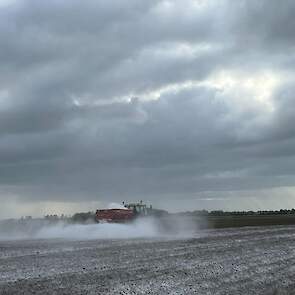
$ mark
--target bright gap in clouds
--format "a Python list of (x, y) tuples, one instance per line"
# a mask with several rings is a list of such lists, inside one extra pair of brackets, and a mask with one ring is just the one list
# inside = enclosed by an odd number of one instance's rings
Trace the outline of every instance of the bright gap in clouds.
[(0, 7), (3, 7), (7, 6), (12, 5), (18, 1), (16, 0), (0, 0)]
[(243, 104), (252, 103), (265, 107), (265, 111), (274, 112), (274, 106), (272, 100), (272, 95), (277, 87), (280, 85), (281, 79), (279, 75), (272, 72), (266, 71), (261, 73), (257, 73), (245, 74), (239, 72), (223, 70), (215, 74), (205, 82), (205, 85), (211, 86), (216, 88), (226, 94), (229, 94), (229, 97), (233, 99), (238, 100), (237, 103)]
[(222, 92), (224, 99), (244, 106), (249, 104), (264, 108), (264, 111), (273, 112), (275, 108), (272, 100), (272, 96), (275, 90), (281, 83), (281, 77), (277, 74), (267, 71), (260, 73), (245, 74), (238, 72), (226, 70), (222, 70), (203, 81), (199, 81), (189, 80), (179, 83), (170, 84), (166, 86), (148, 93), (140, 94), (136, 94), (143, 100), (157, 100), (162, 96), (169, 93), (176, 93), (188, 89), (196, 87), (204, 87), (216, 89), (218, 92)]

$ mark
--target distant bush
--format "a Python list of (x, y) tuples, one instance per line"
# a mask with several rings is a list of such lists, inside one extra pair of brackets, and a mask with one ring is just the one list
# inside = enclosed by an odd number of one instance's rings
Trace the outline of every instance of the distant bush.
[(159, 209), (151, 209), (150, 213), (151, 215), (156, 217), (160, 217), (164, 216), (169, 215), (168, 211)]
[(95, 213), (93, 212), (82, 212), (80, 213), (75, 213), (71, 218), (72, 222), (77, 223), (84, 223), (93, 221), (94, 223), (95, 217)]

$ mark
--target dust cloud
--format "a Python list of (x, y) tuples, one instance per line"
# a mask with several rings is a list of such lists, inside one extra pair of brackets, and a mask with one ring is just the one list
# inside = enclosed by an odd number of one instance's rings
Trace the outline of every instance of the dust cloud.
[(0, 222), (0, 241), (17, 240), (44, 239), (56, 239), (79, 240), (112, 239), (125, 239), (148, 238), (186, 238), (193, 237), (200, 233), (199, 228), (199, 222), (193, 219), (174, 216), (170, 215), (165, 217), (149, 217), (139, 218), (133, 222), (124, 224), (112, 223), (102, 223), (98, 224), (92, 221), (87, 224), (80, 224), (63, 221), (51, 222), (44, 219), (18, 220), (9, 220)]
[(148, 238), (159, 237), (161, 233), (154, 219), (150, 218), (142, 219), (129, 224), (112, 224), (108, 223), (102, 224), (98, 224), (94, 223), (90, 224), (72, 224), (61, 222), (51, 224), (41, 221), (38, 222), (33, 220), (25, 224), (15, 223), (10, 223), (0, 224), (0, 241), (8, 240), (39, 239), (58, 239), (81, 240), (104, 239), (119, 239), (142, 238)]
[(42, 221), (32, 221), (25, 224), (13, 223), (0, 224), (0, 241), (16, 240), (43, 239), (57, 239), (80, 240), (109, 239), (124, 239), (147, 238), (189, 238), (200, 234), (199, 228), (197, 223), (183, 219), (177, 218), (160, 219), (158, 218), (142, 218), (131, 223), (123, 224), (110, 223), (100, 224), (95, 223), (85, 224), (72, 224), (64, 222), (60, 222), (52, 224)]
[(83, 225), (77, 224), (67, 225), (59, 224), (52, 226), (43, 228), (36, 233), (34, 237), (39, 239), (58, 238), (80, 240), (103, 239), (119, 239), (142, 238), (147, 238), (156, 237), (160, 235), (156, 225), (152, 219), (146, 220), (139, 220), (131, 224), (112, 224), (108, 223), (102, 224), (91, 224)]

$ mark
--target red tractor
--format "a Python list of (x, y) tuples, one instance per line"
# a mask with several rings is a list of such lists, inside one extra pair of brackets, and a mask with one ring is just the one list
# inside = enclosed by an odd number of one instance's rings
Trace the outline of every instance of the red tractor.
[(99, 223), (123, 223), (133, 221), (135, 218), (150, 215), (152, 210), (152, 206), (148, 207), (140, 201), (139, 203), (133, 203), (125, 204), (123, 201), (123, 208), (117, 209), (98, 209), (96, 212), (95, 220)]

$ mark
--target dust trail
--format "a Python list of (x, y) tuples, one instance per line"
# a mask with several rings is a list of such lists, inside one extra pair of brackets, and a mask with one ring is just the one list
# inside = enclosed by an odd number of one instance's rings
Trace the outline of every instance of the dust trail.
[(154, 219), (150, 218), (144, 218), (129, 224), (99, 224), (95, 223), (89, 224), (72, 224), (64, 222), (60, 222), (52, 224), (41, 221), (38, 222), (34, 220), (25, 224), (16, 223), (16, 224), (6, 224), (6, 226), (0, 225), (0, 241), (11, 240), (36, 239), (60, 239), (80, 240), (103, 239), (119, 239), (142, 238), (147, 238), (160, 237), (161, 235), (159, 228)]
[(67, 225), (59, 224), (52, 226), (43, 228), (34, 235), (35, 238), (41, 239), (54, 238), (58, 238), (80, 240), (103, 239), (119, 239), (142, 238), (146, 238), (159, 237), (160, 233), (152, 219), (145, 220), (139, 220), (131, 224), (99, 224), (77, 225)]
[(159, 238), (163, 237), (174, 238), (189, 238), (199, 235), (199, 221), (187, 218), (171, 216), (161, 218), (151, 217), (140, 218), (132, 223), (122, 224), (112, 224), (108, 223), (102, 224), (93, 223), (93, 221), (87, 224), (75, 224), (64, 221), (50, 222), (44, 219), (35, 219), (22, 221), (16, 220), (12, 220), (4, 222), (0, 222), (0, 241), (32, 239), (60, 239), (81, 240), (104, 239), (120, 239), (143, 238)]

